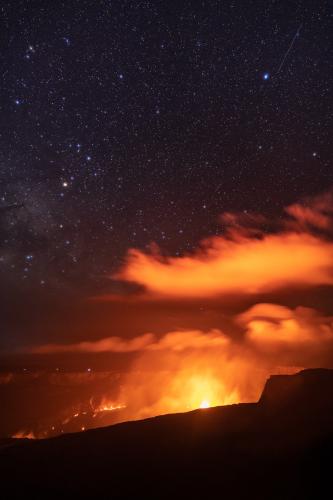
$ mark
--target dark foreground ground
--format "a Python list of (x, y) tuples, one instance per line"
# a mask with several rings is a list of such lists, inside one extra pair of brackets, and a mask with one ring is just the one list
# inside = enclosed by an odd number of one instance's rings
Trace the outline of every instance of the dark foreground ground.
[(269, 379), (258, 403), (199, 410), (184, 414), (168, 415), (141, 421), (131, 422), (41, 441), (9, 440), (2, 442), (0, 449), (1, 498), (78, 498), (185, 499), (191, 498), (260, 499), (324, 499), (333, 497), (332, 480), (333, 430), (333, 370), (304, 370), (293, 376), (274, 376)]

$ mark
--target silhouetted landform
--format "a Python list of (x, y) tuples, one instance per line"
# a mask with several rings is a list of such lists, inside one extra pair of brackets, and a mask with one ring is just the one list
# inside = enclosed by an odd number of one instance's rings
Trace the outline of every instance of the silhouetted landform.
[(333, 370), (312, 369), (290, 376), (272, 376), (267, 382), (259, 402), (198, 410), (183, 414), (167, 415), (140, 421), (122, 423), (109, 427), (39, 441), (21, 440), (8, 440), (0, 446), (1, 490), (4, 498), (75, 498), (188, 499), (192, 498), (259, 499), (323, 499), (332, 497), (333, 409)]

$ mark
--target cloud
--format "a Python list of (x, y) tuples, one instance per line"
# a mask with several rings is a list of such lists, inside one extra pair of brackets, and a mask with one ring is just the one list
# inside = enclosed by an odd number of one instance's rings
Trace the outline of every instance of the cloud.
[(41, 354), (70, 352), (83, 353), (100, 353), (104, 352), (119, 353), (137, 352), (138, 353), (163, 351), (167, 352), (180, 353), (187, 351), (203, 351), (211, 349), (230, 353), (234, 350), (236, 345), (250, 343), (254, 349), (258, 347), (276, 346), (283, 350), (285, 346), (301, 346), (306, 349), (306, 344), (321, 344), (326, 341), (333, 341), (333, 317), (324, 316), (314, 309), (303, 307), (290, 308), (285, 306), (267, 303), (257, 303), (242, 313), (232, 318), (233, 322), (238, 326), (239, 332), (244, 332), (242, 341), (235, 342), (233, 338), (228, 336), (218, 328), (211, 329), (207, 331), (196, 329), (181, 329), (168, 332), (159, 336), (152, 333), (146, 333), (130, 339), (124, 339), (115, 336), (93, 341), (85, 341), (73, 344), (47, 344), (35, 347), (30, 352)]
[(207, 332), (203, 332), (199, 330), (189, 330), (169, 332), (156, 342), (147, 347), (148, 350), (170, 350), (179, 352), (188, 349), (200, 349), (220, 347), (228, 345), (229, 340), (219, 329), (214, 329)]
[(268, 219), (263, 215), (251, 212), (244, 212), (238, 213), (228, 212), (224, 212), (219, 219), (221, 223), (225, 230), (226, 235), (230, 238), (236, 239), (237, 240), (240, 236), (245, 237), (253, 237), (253, 238), (262, 236), (264, 233), (264, 227), (268, 227), (269, 223)]
[(294, 310), (287, 307), (274, 304), (261, 303), (253, 306), (250, 309), (238, 316), (238, 320), (241, 325), (245, 326), (247, 339), (259, 346), (267, 347), (272, 346), (276, 349), (277, 344), (283, 345), (296, 346), (299, 350), (303, 344), (321, 344), (326, 341), (333, 342), (333, 317), (325, 317), (321, 315), (314, 309), (302, 307), (298, 307)]
[(92, 352), (96, 353), (109, 352), (119, 353), (134, 352), (142, 349), (148, 345), (151, 344), (154, 337), (152, 334), (148, 333), (128, 340), (114, 336), (95, 341), (85, 341), (73, 344), (48, 344), (35, 347), (30, 350), (30, 352), (39, 354), (73, 352)]
[(110, 337), (95, 341), (85, 341), (73, 344), (48, 344), (35, 347), (30, 350), (31, 353), (46, 354), (50, 353), (79, 352), (99, 353), (103, 352), (124, 353), (148, 350), (155, 351), (168, 350), (181, 352), (188, 349), (198, 349), (211, 348), (228, 345), (229, 340), (219, 329), (214, 329), (207, 332), (196, 330), (182, 330), (169, 332), (160, 338), (151, 333), (146, 333), (130, 339), (123, 339), (120, 337)]
[(328, 192), (319, 196), (306, 200), (302, 203), (296, 203), (289, 206), (285, 209), (286, 213), (291, 216), (294, 220), (289, 222), (289, 226), (303, 230), (310, 230), (314, 228), (327, 231), (332, 229), (333, 205), (333, 192)]
[(333, 243), (317, 230), (330, 228), (333, 212), (333, 199), (331, 193), (312, 199), (312, 205), (308, 200), (307, 205), (295, 204), (285, 208), (289, 218), (271, 225), (270, 232), (264, 232), (264, 225), (268, 226), (268, 222), (263, 216), (254, 214), (239, 214), (225, 213), (220, 220), (226, 225), (224, 235), (212, 237), (202, 241), (197, 250), (192, 253), (179, 257), (164, 257), (154, 244), (153, 251), (149, 253), (136, 249), (130, 249), (123, 266), (113, 277), (126, 282), (134, 282), (146, 289), (146, 297), (155, 298), (189, 298), (218, 297), (227, 294), (251, 294), (274, 291), (292, 286), (304, 287), (333, 284)]
[(188, 298), (216, 297), (225, 294), (250, 294), (270, 291), (294, 285), (307, 286), (325, 284), (333, 284), (333, 244), (306, 233), (283, 233), (267, 235), (260, 239), (250, 238), (242, 238), (235, 241), (220, 237), (214, 237), (207, 240), (200, 250), (191, 255), (164, 258), (158, 254), (151, 255), (138, 250), (130, 250), (125, 265), (117, 275), (118, 279), (136, 282), (144, 286), (149, 294), (159, 298), (165, 297)]

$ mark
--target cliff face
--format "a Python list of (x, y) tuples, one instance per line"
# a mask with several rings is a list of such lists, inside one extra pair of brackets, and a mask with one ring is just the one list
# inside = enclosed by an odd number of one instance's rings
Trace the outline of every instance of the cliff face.
[(272, 499), (325, 498), (324, 491), (330, 484), (330, 460), (333, 443), (333, 370), (305, 370), (293, 376), (273, 376), (267, 382), (259, 402), (200, 410), (184, 414), (168, 415), (142, 421), (132, 422), (36, 442), (17, 442), (0, 450), (1, 491), (10, 491), (6, 498), (29, 494), (51, 498), (69, 494), (74, 498), (100, 497), (105, 498), (207, 498), (218, 495), (225, 498)]
[(278, 375), (270, 377), (266, 383), (259, 402), (259, 406), (270, 412), (283, 412), (284, 409), (295, 414), (301, 413), (305, 418), (315, 414), (320, 419), (320, 412), (333, 412), (333, 370), (327, 369), (311, 369), (304, 370), (294, 375)]

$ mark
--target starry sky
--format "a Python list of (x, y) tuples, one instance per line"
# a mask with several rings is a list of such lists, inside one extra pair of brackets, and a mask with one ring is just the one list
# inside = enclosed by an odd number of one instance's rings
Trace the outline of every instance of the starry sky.
[[(225, 211), (264, 213), (266, 217), (276, 217), (285, 206), (303, 197), (316, 195), (333, 185), (332, 154), (332, 41), (333, 17), (332, 5), (325, 1), (173, 1), (103, 0), (29, 1), (1, 2), (0, 99), (0, 290), (5, 321), (3, 345), (18, 345), (28, 337), (38, 336), (36, 324), (43, 323), (43, 331), (60, 318), (64, 324), (72, 318), (72, 311), (63, 312), (64, 304), (82, 297), (122, 290), (126, 285), (110, 280), (110, 276), (120, 265), (129, 248), (146, 249), (153, 241), (170, 256), (180, 256), (195, 249), (200, 239), (224, 232), (218, 216)], [(22, 324), (16, 314), (18, 304), (23, 307)], [(48, 312), (40, 320), (40, 307)]]

